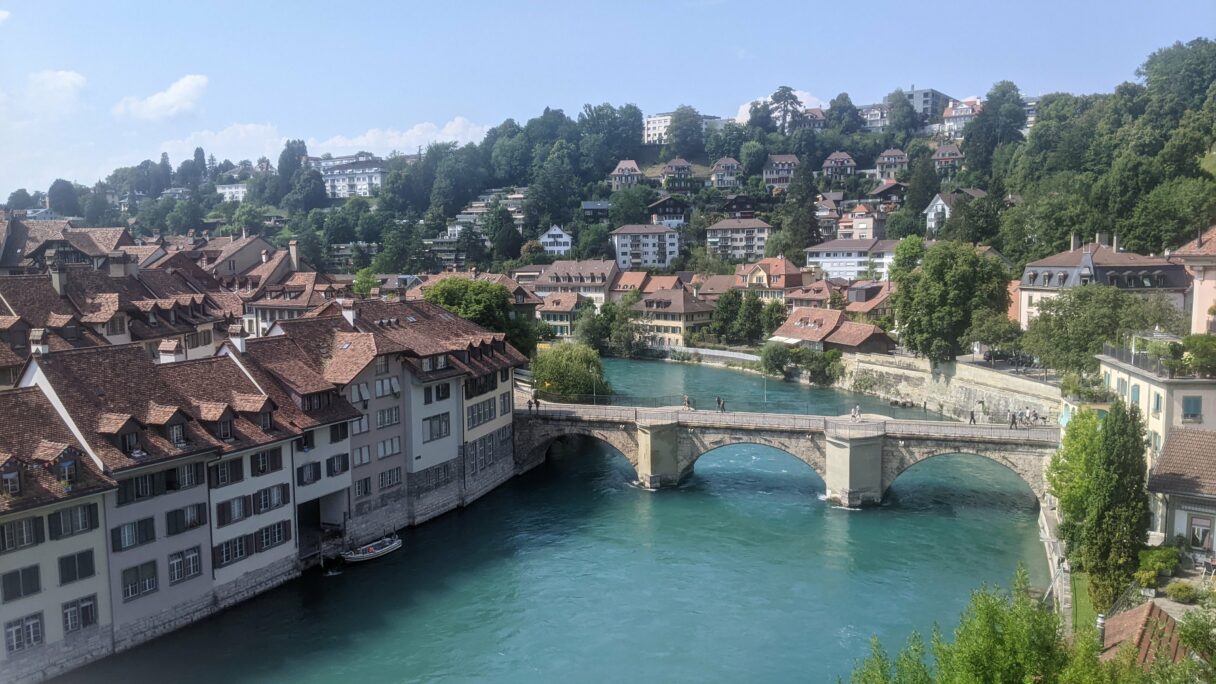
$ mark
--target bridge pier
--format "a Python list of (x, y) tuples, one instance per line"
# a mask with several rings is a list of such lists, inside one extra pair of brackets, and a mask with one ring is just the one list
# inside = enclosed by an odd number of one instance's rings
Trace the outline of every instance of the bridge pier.
[(639, 424), (637, 428), (637, 470), (639, 482), (649, 490), (678, 485), (686, 474), (680, 466), (679, 452), (680, 442), (679, 426), (675, 423), (664, 423), (660, 424)]
[(883, 496), (882, 473), (883, 435), (855, 436), (828, 434), (826, 441), (826, 468), (825, 479), (827, 500), (842, 506), (855, 507), (880, 504)]

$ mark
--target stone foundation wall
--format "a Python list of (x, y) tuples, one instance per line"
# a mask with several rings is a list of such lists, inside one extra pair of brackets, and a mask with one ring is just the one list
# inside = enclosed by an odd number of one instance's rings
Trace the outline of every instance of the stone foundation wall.
[(177, 605), (172, 608), (119, 627), (114, 628), (114, 645), (113, 652), (117, 653), (207, 617), (218, 609), (217, 596), (213, 593), (208, 593), (194, 600)]
[[(111, 625), (89, 627), (69, 635), (64, 640), (10, 655), (0, 663), (0, 680), (6, 684), (34, 684), (46, 680), (105, 657), (113, 652), (113, 637)], [(44, 614), (44, 620), (57, 617)]]
[(978, 422), (1007, 423), (1010, 412), (1029, 409), (1050, 417), (1058, 416), (1063, 408), (1058, 387), (1030, 379), (962, 363), (943, 363), (934, 368), (926, 359), (873, 354), (846, 354), (843, 358), (845, 370), (836, 386), (842, 389), (864, 393), (892, 401), (909, 401), (915, 406), (927, 406), (928, 410), (963, 420), (974, 410)]
[(512, 455), (508, 454), (496, 460), (494, 464), (483, 469), (474, 474), (466, 475), (463, 505), (467, 505), (488, 493), (513, 477), (515, 473), (515, 463)]
[(391, 532), (407, 527), (410, 523), (410, 501), (404, 487), (398, 487), (395, 491), (372, 497), (366, 502), (367, 506), (365, 511), (348, 519), (346, 527), (346, 543), (351, 546), (358, 546), (378, 539)]
[(215, 593), (216, 611), (236, 604), (276, 587), (291, 579), (298, 577), (301, 573), (300, 564), (294, 554), (270, 565), (244, 574), (237, 579), (216, 588)]

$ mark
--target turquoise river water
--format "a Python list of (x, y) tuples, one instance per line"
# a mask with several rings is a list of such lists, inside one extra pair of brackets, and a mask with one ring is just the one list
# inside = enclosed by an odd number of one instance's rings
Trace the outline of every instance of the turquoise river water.
[[(952, 630), (971, 590), (986, 583), (1006, 585), (1018, 563), (1026, 564), (1036, 585), (1046, 585), (1046, 560), (1037, 535), (1035, 498), (1015, 474), (980, 457), (946, 455), (919, 464), (898, 478), (882, 507), (858, 511), (835, 508), (821, 500), (824, 483), (808, 466), (773, 448), (742, 444), (718, 449), (699, 459), (694, 475), (680, 488), (651, 493), (633, 486), (634, 471), (620, 455), (594, 442), (572, 441), (555, 445), (545, 466), (516, 479), (469, 507), (403, 533), (403, 551), (332, 578), (314, 573), (200, 623), (63, 677), (61, 682), (291, 683), (367, 682), (834, 682), (867, 653), (871, 634), (895, 651), (912, 631)], [(769, 410), (840, 414), (859, 404), (865, 412), (892, 413), (892, 408), (857, 395), (807, 388), (724, 369), (656, 362), (608, 360), (609, 379), (619, 393), (642, 396), (690, 394), (706, 406), (722, 395), (731, 409), (767, 399)], [(921, 409), (903, 409), (899, 417), (927, 417)]]

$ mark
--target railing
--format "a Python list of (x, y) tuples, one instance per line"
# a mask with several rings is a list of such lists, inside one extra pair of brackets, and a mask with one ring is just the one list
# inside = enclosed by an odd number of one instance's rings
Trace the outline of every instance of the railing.
[(1146, 350), (1138, 350), (1134, 352), (1130, 348), (1103, 342), (1102, 354), (1116, 360), (1150, 372), (1162, 378), (1182, 378), (1199, 377), (1194, 372), (1178, 367), (1170, 368), (1170, 362), (1174, 362), (1174, 359), (1158, 358), (1151, 357)]
[(1059, 427), (1034, 426), (1010, 428), (987, 425), (972, 425), (960, 423), (933, 421), (888, 420), (884, 422), (885, 433), (893, 436), (924, 437), (953, 437), (983, 439), (1002, 441), (1022, 441), (1054, 444), (1059, 442), (1060, 432)]

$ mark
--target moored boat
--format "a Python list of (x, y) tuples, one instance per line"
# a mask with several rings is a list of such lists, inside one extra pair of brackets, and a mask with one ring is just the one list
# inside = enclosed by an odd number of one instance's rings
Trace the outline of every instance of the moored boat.
[(360, 546), (342, 553), (341, 556), (345, 562), (352, 563), (368, 561), (384, 556), (400, 548), (404, 542), (395, 534), (384, 537), (374, 542)]

